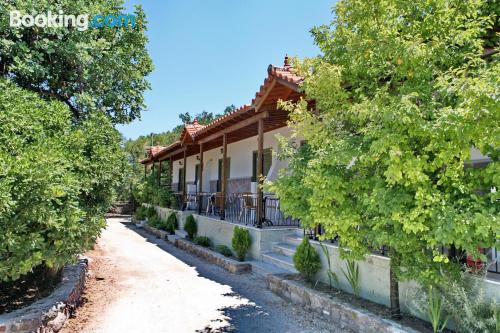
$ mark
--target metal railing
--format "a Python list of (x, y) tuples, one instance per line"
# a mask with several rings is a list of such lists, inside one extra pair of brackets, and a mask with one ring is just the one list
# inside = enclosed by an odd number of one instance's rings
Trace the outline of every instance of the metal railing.
[(204, 193), (189, 193), (185, 194), (179, 193), (174, 194), (177, 204), (178, 209), (196, 212), (202, 215), (216, 217), (230, 222), (261, 227), (286, 226), (292, 227), (299, 226), (299, 220), (285, 215), (280, 209), (280, 203), (279, 199), (271, 195), (263, 195), (261, 219), (262, 220), (258, 221), (257, 207), (258, 199), (257, 195), (252, 193), (233, 193), (223, 196), (221, 192), (211, 193), (202, 192)]
[(500, 274), (500, 254), (497, 248), (493, 248), (491, 254), (492, 263), (489, 265), (487, 269), (488, 273), (499, 274)]

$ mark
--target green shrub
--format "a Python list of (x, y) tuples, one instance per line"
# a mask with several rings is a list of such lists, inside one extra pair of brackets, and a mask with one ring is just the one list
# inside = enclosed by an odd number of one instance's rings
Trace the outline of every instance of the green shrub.
[(142, 206), (141, 206), (139, 207), (138, 207), (134, 215), (135, 219), (138, 220), (144, 220), (147, 216), (146, 207)]
[(320, 270), (321, 266), (320, 258), (318, 254), (314, 248), (309, 242), (308, 236), (304, 238), (300, 245), (298, 246), (293, 258), (294, 265), (297, 270), (306, 280), (311, 281), (315, 274)]
[(150, 206), (146, 208), (146, 215), (148, 218), (148, 219), (158, 215), (157, 214), (155, 208), (152, 206)]
[(248, 229), (237, 227), (235, 226), (232, 241), (232, 246), (234, 250), (239, 261), (245, 260), (246, 255), (251, 245), (251, 239), (250, 234)]
[(115, 190), (123, 178), (124, 154), (120, 146), (120, 136), (106, 116), (99, 112), (73, 123), (70, 110), (64, 103), (42, 99), (36, 94), (22, 89), (7, 80), (0, 79), (0, 280), (5, 281), (15, 280), (41, 265), (56, 270), (83, 252), (92, 247), (105, 224), (104, 216), (114, 198)]
[(163, 225), (163, 223), (161, 219), (156, 215), (152, 216), (153, 217), (148, 218), (148, 224), (152, 227), (160, 229)]
[(194, 238), (194, 243), (201, 246), (205, 247), (209, 247), (211, 246), (211, 242), (210, 238), (209, 238), (205, 236), (198, 236)]
[(228, 257), (232, 256), (232, 252), (230, 248), (228, 246), (224, 245), (217, 245), (215, 249), (217, 252), (227, 257)]
[(171, 234), (175, 234), (175, 230), (178, 228), (177, 217), (176, 213), (172, 212), (167, 219), (165, 229), (167, 231)]
[(192, 239), (193, 239), (197, 232), (197, 224), (195, 219), (193, 215), (192, 214), (187, 217), (184, 227), (184, 229), (187, 233), (189, 238)]

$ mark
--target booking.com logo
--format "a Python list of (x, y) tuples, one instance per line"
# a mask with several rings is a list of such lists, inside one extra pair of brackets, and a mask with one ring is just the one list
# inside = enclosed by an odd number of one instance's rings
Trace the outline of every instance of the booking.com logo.
[(136, 16), (129, 14), (121, 14), (117, 15), (111, 14), (106, 15), (100, 14), (94, 15), (90, 20), (88, 14), (68, 15), (61, 10), (57, 13), (53, 13), (49, 11), (45, 13), (37, 13), (36, 15), (24, 14), (17, 10), (10, 11), (10, 27), (30, 27), (34, 26), (43, 28), (47, 27), (56, 28), (66, 28), (73, 27), (80, 31), (84, 31), (89, 28), (116, 27), (129, 27), (136, 28)]

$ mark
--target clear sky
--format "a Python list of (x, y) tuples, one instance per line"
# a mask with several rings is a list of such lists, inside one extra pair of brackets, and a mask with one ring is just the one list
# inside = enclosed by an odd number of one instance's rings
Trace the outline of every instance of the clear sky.
[(216, 113), (222, 112), (226, 106), (233, 104), (238, 107), (244, 104), (249, 104), (267, 75), (268, 64), (282, 65), (285, 54), (302, 57), (318, 55), (319, 50), (314, 44), (309, 31), (312, 27), (327, 23), (332, 19), (331, 10), (334, 0), (171, 0), (127, 0), (126, 5), (130, 13), (133, 4), (141, 4), (147, 15), (149, 44), (148, 49), (153, 60), (155, 68), (148, 78), (151, 84), (151, 90), (145, 93), (145, 98), (148, 110), (142, 113), (141, 120), (137, 120), (130, 124), (117, 127), (126, 138), (135, 138), (140, 135), (165, 131), (171, 129), (180, 123), (178, 114), (184, 112), (197, 113), (204, 110)]

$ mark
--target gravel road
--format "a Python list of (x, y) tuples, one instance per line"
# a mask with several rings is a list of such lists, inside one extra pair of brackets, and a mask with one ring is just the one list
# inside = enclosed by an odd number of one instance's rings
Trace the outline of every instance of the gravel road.
[(171, 332), (303, 332), (349, 332), (303, 308), (289, 304), (266, 289), (264, 280), (252, 274), (235, 275), (180, 250), (168, 243), (155, 238), (132, 226), (129, 218), (109, 218), (107, 227), (98, 242), (95, 249), (87, 254), (90, 260), (89, 281), (84, 296), (84, 304), (78, 310), (75, 317), (68, 321), (62, 333), (77, 332), (103, 332), (107, 333), (122, 332), (166, 333)]

